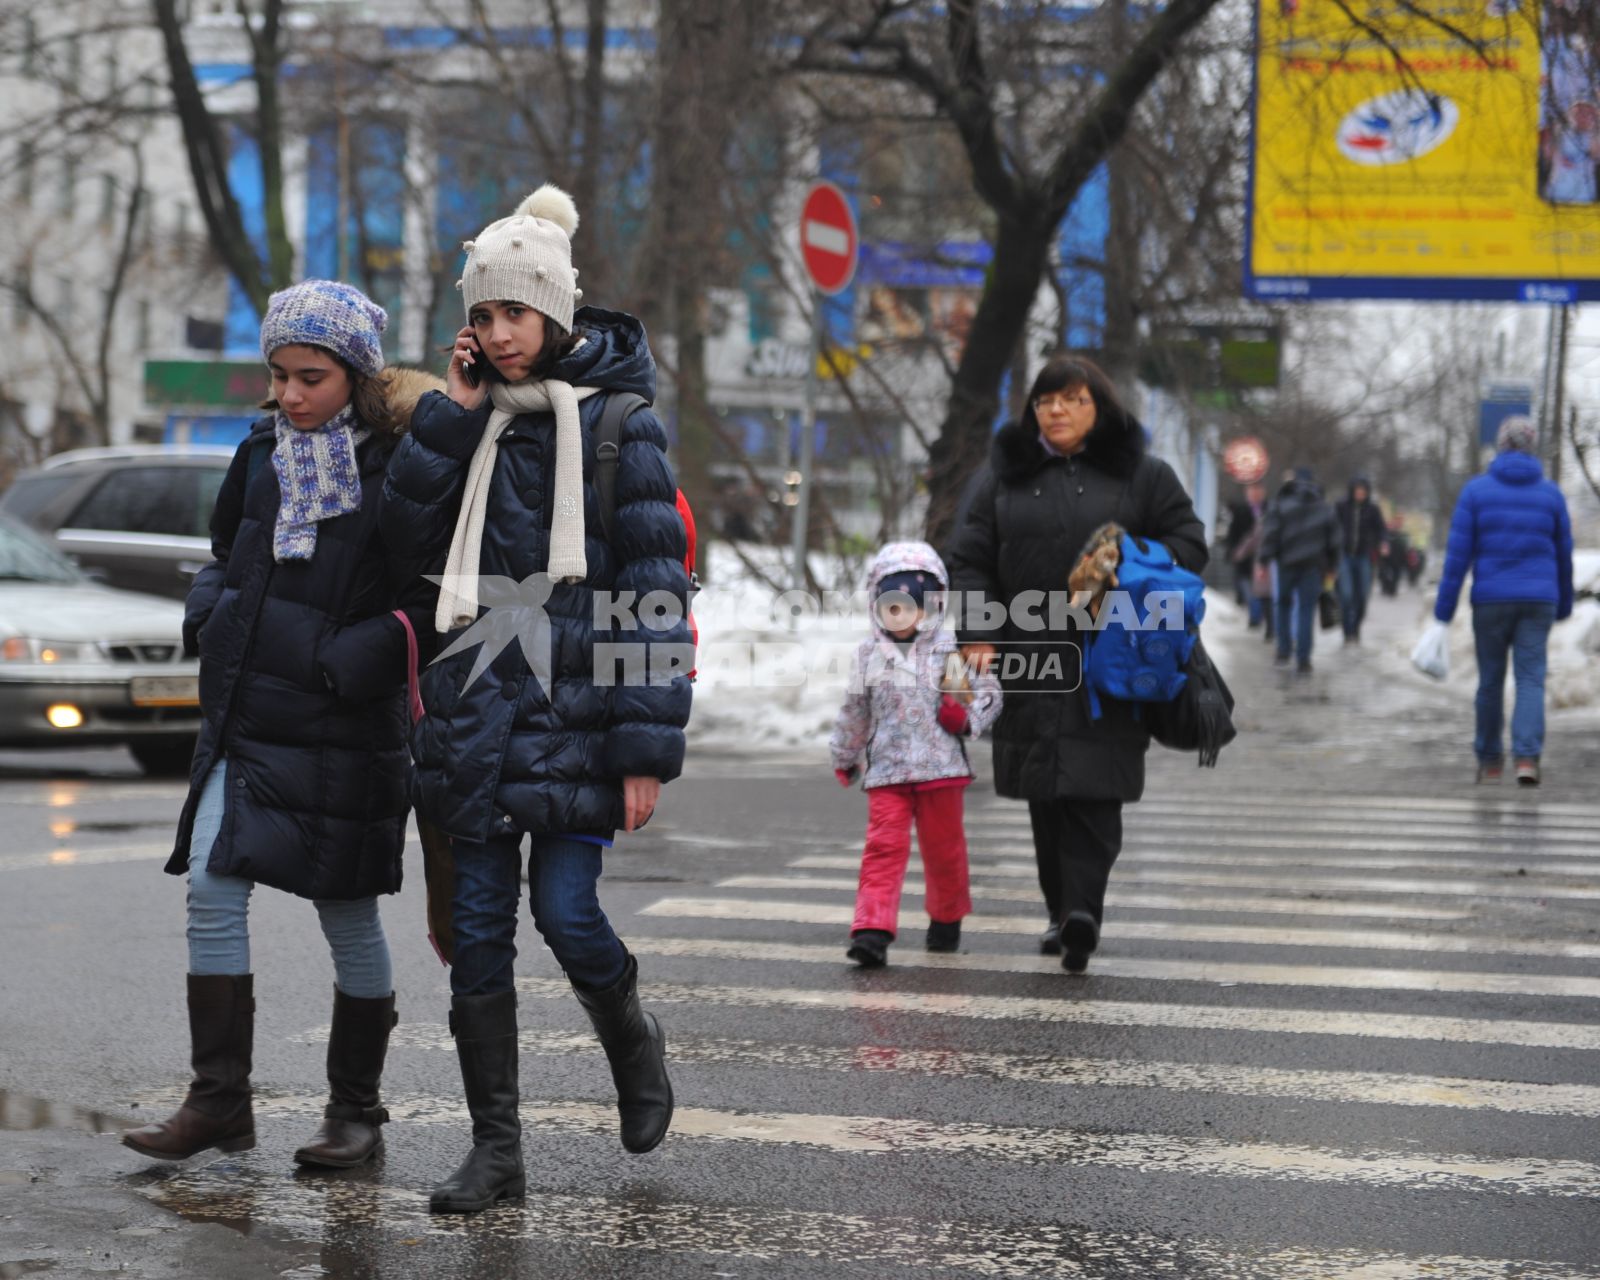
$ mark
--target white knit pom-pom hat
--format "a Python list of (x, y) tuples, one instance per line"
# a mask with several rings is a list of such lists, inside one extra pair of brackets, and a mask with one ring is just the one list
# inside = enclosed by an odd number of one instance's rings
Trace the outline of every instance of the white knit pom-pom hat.
[(468, 256), (459, 285), (467, 314), (479, 303), (490, 301), (519, 302), (541, 312), (565, 332), (571, 332), (575, 307), (582, 297), (571, 262), (571, 238), (579, 224), (579, 214), (569, 194), (552, 184), (544, 184), (522, 201), (512, 215), (490, 224), (474, 239), (462, 244)]

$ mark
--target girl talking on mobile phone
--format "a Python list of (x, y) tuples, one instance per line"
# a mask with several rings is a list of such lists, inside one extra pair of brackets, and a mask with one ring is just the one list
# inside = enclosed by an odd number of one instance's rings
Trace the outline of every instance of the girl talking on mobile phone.
[[(686, 674), (656, 678), (657, 646), (688, 646), (686, 540), (662, 427), (649, 407), (636, 408), (622, 425), (615, 475), (613, 538), (603, 535), (594, 432), (611, 394), (654, 398), (655, 368), (640, 322), (622, 313), (582, 307), (570, 250), (579, 215), (567, 194), (547, 184), (467, 244), (461, 282), (466, 321), (452, 349), (445, 392), (424, 396), (390, 465), (384, 534), (415, 557), (445, 563), (435, 622), (445, 650), (421, 677), (424, 713), (413, 734), (419, 812), (451, 837), (454, 867), (451, 1023), (473, 1126), (473, 1148), (460, 1168), (431, 1194), (434, 1211), (472, 1212), (525, 1191), (518, 1111), (517, 1014), (513, 972), (524, 840), (533, 923), (565, 972), (610, 1061), (626, 1149), (647, 1152), (664, 1138), (673, 1110), (661, 1028), (639, 1005), (636, 964), (600, 908), (597, 887), (606, 848), (650, 818), (663, 785), (681, 772), (691, 692)], [(605, 604), (612, 592), (617, 602), (649, 596), (678, 606), (622, 619)], [(640, 661), (627, 667), (600, 656), (621, 641)], [(516, 619), (499, 626), (498, 608)]]

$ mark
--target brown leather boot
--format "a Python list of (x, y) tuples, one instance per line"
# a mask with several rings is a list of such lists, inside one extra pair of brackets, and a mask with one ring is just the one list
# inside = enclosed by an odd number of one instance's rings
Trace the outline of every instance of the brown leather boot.
[(139, 1153), (158, 1159), (181, 1160), (213, 1147), (227, 1153), (248, 1150), (256, 1145), (252, 1111), (250, 1080), (255, 1006), (252, 975), (188, 975), (186, 980), (191, 1039), (191, 1061), (195, 1076), (183, 1105), (167, 1120), (125, 1132), (121, 1142)]
[(386, 1110), (379, 1105), (379, 1086), (391, 1031), (397, 1020), (394, 994), (380, 998), (353, 998), (335, 987), (333, 1018), (327, 1053), (327, 1072), (330, 1085), (330, 1101), (325, 1110), (323, 1122), (309, 1143), (295, 1151), (294, 1160), (303, 1165), (334, 1168), (347, 1168), (362, 1164), (383, 1147), (381, 1127), (389, 1118)]

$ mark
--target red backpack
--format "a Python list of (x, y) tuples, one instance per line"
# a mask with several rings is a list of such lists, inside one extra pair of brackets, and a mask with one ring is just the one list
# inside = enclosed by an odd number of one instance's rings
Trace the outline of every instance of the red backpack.
[[(612, 541), (614, 529), (616, 473), (619, 461), (622, 424), (638, 409), (650, 406), (649, 402), (635, 393), (620, 392), (607, 395), (596, 431), (597, 443), (595, 480), (599, 496), (602, 529), (608, 541)], [(686, 551), (684, 562), (689, 581), (689, 614), (687, 619), (693, 646), (698, 646), (698, 630), (692, 611), (692, 602), (700, 587), (696, 571), (696, 525), (692, 510), (681, 488), (676, 491), (675, 505), (686, 530)], [(694, 681), (696, 673), (692, 668), (688, 678)]]

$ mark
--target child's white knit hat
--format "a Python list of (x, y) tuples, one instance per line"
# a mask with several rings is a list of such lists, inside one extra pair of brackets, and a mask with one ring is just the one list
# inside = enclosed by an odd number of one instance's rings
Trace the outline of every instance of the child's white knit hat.
[(575, 306), (582, 297), (571, 262), (571, 240), (580, 220), (571, 196), (552, 184), (545, 184), (524, 200), (512, 215), (494, 222), (462, 246), (468, 255), (459, 286), (468, 315), (477, 304), (489, 301), (520, 302), (547, 316), (564, 332), (571, 332)]

